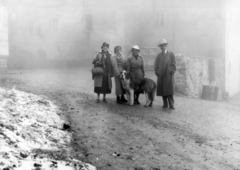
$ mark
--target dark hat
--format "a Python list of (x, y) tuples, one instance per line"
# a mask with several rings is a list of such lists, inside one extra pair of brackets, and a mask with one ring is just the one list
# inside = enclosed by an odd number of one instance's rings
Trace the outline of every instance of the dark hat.
[(109, 44), (105, 42), (104, 42), (101, 47), (101, 48), (106, 47), (110, 48), (109, 47)]
[(114, 52), (116, 52), (116, 51), (121, 49), (121, 46), (115, 46), (114, 48)]

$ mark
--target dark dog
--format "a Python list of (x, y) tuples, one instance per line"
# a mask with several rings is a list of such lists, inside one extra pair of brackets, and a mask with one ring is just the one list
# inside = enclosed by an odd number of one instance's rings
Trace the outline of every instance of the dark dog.
[(145, 103), (144, 107), (152, 107), (153, 102), (155, 97), (156, 89), (156, 84), (153, 80), (148, 78), (144, 78), (141, 82), (141, 84), (139, 88), (144, 91), (146, 99), (146, 105)]
[[(156, 84), (153, 80), (148, 78), (144, 78), (141, 82), (140, 85), (137, 90), (143, 90), (145, 94), (146, 100), (146, 105), (145, 103), (144, 107), (152, 107), (153, 102), (155, 97), (156, 89)], [(134, 89), (130, 87), (131, 81), (132, 81), (127, 72), (128, 71), (123, 70), (123, 71), (120, 75), (120, 77), (123, 88), (125, 91), (128, 99), (128, 103), (129, 105), (133, 105), (134, 91)]]

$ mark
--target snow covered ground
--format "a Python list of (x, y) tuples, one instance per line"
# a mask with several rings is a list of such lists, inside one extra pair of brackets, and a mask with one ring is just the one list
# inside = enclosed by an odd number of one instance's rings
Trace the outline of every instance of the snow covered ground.
[(69, 170), (73, 169), (86, 170), (93, 170), (96, 168), (88, 164), (84, 163), (78, 160), (74, 159), (74, 151), (71, 146), (72, 133), (71, 128), (67, 121), (62, 114), (62, 110), (54, 103), (44, 96), (40, 96), (16, 90), (14, 88), (9, 90), (0, 88), (0, 169), (6, 170), (14, 169), (18, 170), (43, 169), (47, 170), (50, 169), (56, 169)]

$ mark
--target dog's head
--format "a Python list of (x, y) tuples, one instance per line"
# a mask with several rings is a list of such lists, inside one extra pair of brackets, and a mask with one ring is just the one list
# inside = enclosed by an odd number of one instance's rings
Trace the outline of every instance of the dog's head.
[(120, 74), (120, 78), (123, 80), (128, 80), (129, 79), (129, 75), (127, 71), (125, 70), (123, 70)]

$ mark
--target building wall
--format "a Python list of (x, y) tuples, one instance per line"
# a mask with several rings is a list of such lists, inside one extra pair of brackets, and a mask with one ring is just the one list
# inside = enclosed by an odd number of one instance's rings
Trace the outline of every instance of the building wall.
[[(134, 45), (156, 47), (158, 42), (162, 38), (166, 38), (169, 42), (169, 48), (176, 53), (187, 55), (223, 57), (224, 38), (223, 33), (225, 28), (223, 25), (224, 19), (222, 9), (222, 1), (213, 0), (207, 3), (197, 0), (184, 0), (180, 1), (172, 0), (165, 1), (161, 0), (153, 0), (149, 1), (139, 0), (135, 0), (130, 3), (126, 0), (121, 1), (113, 0), (83, 0), (79, 1), (75, 0), (68, 1), (58, 0), (43, 1), (21, 0), (18, 3), (10, 4), (10, 17), (9, 21), (11, 29), (10, 37), (11, 39), (11, 49), (13, 56), (17, 55), (21, 50), (37, 58), (38, 50), (44, 50), (48, 58), (53, 59), (70, 59), (87, 58), (100, 48), (102, 42), (106, 41), (110, 43), (110, 49), (112, 52), (115, 45), (122, 45), (124, 48), (124, 53), (128, 53), (130, 48)], [(58, 30), (54, 30), (54, 24), (57, 24)]]
[[(224, 96), (223, 97), (224, 87), (224, 70), (219, 69), (215, 69), (217, 68), (222, 68), (224, 64), (224, 60), (222, 59), (214, 59), (205, 57), (191, 56), (176, 55), (177, 70), (175, 76), (175, 90), (180, 93), (192, 98), (198, 98), (210, 100), (222, 100)], [(214, 92), (209, 89), (215, 90), (213, 89), (217, 89), (218, 90)], [(211, 69), (215, 70), (215, 73), (211, 72)]]
[[(129, 56), (132, 45), (138, 45), (142, 47), (156, 48), (160, 39), (165, 38), (169, 43), (169, 49), (177, 55), (181, 54), (188, 57), (196, 56), (217, 59), (222, 62), (226, 54), (228, 58), (225, 63), (240, 63), (237, 59), (233, 59), (236, 54), (231, 54), (231, 51), (237, 51), (236, 47), (231, 45), (240, 42), (233, 37), (236, 32), (230, 34), (232, 38), (226, 39), (230, 32), (236, 27), (231, 25), (226, 31), (226, 19), (229, 19), (228, 24), (232, 25), (238, 17), (231, 21), (232, 12), (230, 7), (226, 18), (226, 0), (213, 0), (209, 1), (195, 0), (170, 0), (166, 1), (162, 0), (153, 0), (149, 1), (141, 0), (134, 0), (130, 3), (126, 0), (119, 1), (115, 0), (43, 0), (39, 1), (31, 0), (20, 0), (18, 1), (9, 1), (9, 47), (10, 55), (9, 60), (13, 67), (20, 67), (42, 65), (46, 65), (49, 60), (53, 63), (73, 61), (76, 64), (86, 60), (89, 65), (96, 52), (99, 51), (102, 43), (107, 41), (110, 45), (110, 51), (113, 52), (114, 45), (121, 45), (123, 48), (123, 55)], [(230, 79), (236, 79), (234, 89), (229, 95), (235, 94), (239, 88), (237, 76), (235, 73), (239, 74), (238, 65), (226, 64), (225, 66), (217, 69), (224, 70), (232, 70), (231, 74), (227, 73), (220, 76)], [(224, 88), (228, 92), (230, 88), (228, 80)], [(225, 51), (226, 47), (226, 42), (228, 42), (228, 52)], [(146, 56), (145, 60), (149, 59)]]
[[(9, 0), (8, 7), (9, 43), (9, 61), (11, 67), (35, 67), (41, 65), (47, 65), (50, 60), (52, 64), (60, 62), (63, 63), (73, 62), (75, 64), (84, 63), (84, 61), (91, 66), (91, 61), (97, 51), (99, 51), (102, 43), (107, 41), (110, 45), (110, 52), (113, 52), (114, 46), (120, 44), (123, 48), (123, 55), (128, 56), (133, 45), (138, 45), (144, 48), (158, 48), (157, 45), (160, 39), (165, 38), (169, 43), (168, 48), (176, 54), (188, 57), (202, 57), (215, 59), (218, 61), (225, 61), (225, 65), (221, 62), (215, 73), (225, 81), (224, 88), (230, 96), (237, 93), (240, 88), (239, 68), (240, 62), (239, 51), (237, 45), (239, 41), (240, 20), (239, 13), (239, 2), (236, 0), (213, 0), (209, 1), (197, 0), (148, 0), (133, 0), (130, 2), (127, 0), (54, 0)], [(147, 54), (144, 60), (148, 60)], [(221, 75), (224, 69), (225, 75)]]
[(86, 30), (88, 16), (84, 7), (79, 5), (78, 3), (73, 3), (75, 1), (69, 1), (70, 3), (68, 3), (61, 0), (56, 3), (50, 3), (39, 1), (27, 1), (11, 4), (9, 4), (9, 22), (10, 62), (12, 67), (34, 67), (39, 64), (46, 64), (45, 60), (78, 60), (82, 57), (88, 57), (89, 45), (88, 36), (89, 34)]
[(226, 0), (226, 35), (225, 33), (226, 39), (226, 54), (225, 64), (226, 68), (225, 77), (226, 75), (225, 89), (229, 96), (232, 96), (240, 92), (240, 51), (239, 47), (240, 35), (240, 12), (239, 10), (240, 6), (240, 2), (235, 0)]
[(6, 4), (1, 0), (0, 1), (0, 56), (7, 56), (9, 54), (8, 45), (9, 45), (8, 42), (8, 24), (7, 20), (8, 16), (8, 12), (7, 12), (8, 10)]
[(9, 54), (9, 50), (8, 45), (9, 47), (8, 40), (8, 24), (7, 20), (8, 16), (7, 10), (8, 10), (5, 3), (1, 0), (0, 1), (0, 73), (5, 73), (7, 70), (7, 58)]

